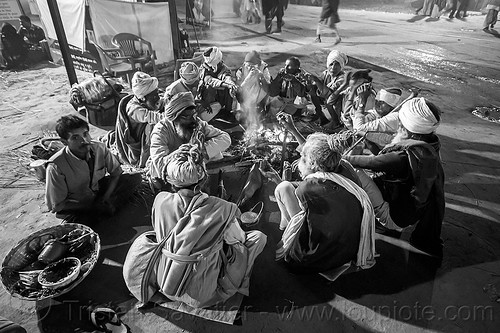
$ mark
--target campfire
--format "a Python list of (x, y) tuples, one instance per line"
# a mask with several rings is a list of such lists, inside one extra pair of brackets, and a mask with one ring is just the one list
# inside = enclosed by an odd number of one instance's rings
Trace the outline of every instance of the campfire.
[(233, 154), (241, 156), (241, 163), (249, 165), (261, 160), (265, 160), (269, 162), (274, 169), (281, 173), (282, 163), (286, 161), (292, 162), (300, 157), (299, 153), (295, 149), (298, 145), (292, 135), (273, 123), (257, 126), (248, 129), (239, 144), (233, 149)]

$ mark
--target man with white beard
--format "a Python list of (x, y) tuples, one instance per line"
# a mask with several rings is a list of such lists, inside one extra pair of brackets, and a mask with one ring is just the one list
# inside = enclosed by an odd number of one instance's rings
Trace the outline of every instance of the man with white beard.
[(189, 92), (182, 92), (175, 95), (165, 107), (165, 119), (156, 124), (151, 135), (150, 156), (149, 175), (155, 189), (161, 189), (162, 187), (160, 180), (162, 176), (167, 156), (178, 148), (183, 144), (190, 143), (198, 145), (203, 153), (206, 161), (218, 160), (222, 158), (222, 152), (230, 146), (231, 140), (229, 134), (210, 125), (204, 121), (197, 118), (196, 107), (193, 95)]
[(376, 156), (349, 156), (345, 158), (355, 167), (362, 169), (369, 169), (381, 175), (373, 179), (368, 176), (363, 170), (358, 170), (358, 175), (365, 190), (369, 196), (379, 222), (386, 228), (400, 231), (400, 229), (416, 223), (415, 229), (412, 233), (410, 242), (413, 246), (437, 257), (442, 258), (442, 241), (440, 237), (445, 205), (444, 194), (444, 174), (439, 155), (440, 142), (435, 132), (440, 123), (441, 112), (434, 104), (422, 98), (413, 98), (404, 104), (399, 112), (399, 126), (398, 131), (391, 144), (387, 146)]

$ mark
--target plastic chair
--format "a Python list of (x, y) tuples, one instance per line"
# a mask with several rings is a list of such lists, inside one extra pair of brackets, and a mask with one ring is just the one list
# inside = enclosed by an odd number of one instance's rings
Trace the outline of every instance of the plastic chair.
[(131, 85), (132, 77), (133, 73), (136, 71), (134, 67), (129, 61), (128, 63), (128, 58), (123, 53), (121, 49), (117, 48), (103, 48), (95, 43), (91, 42), (96, 48), (100, 56), (103, 68), (114, 76), (116, 77), (125, 76), (129, 85)]
[[(113, 37), (112, 41), (114, 45), (120, 48), (132, 66), (135, 68), (137, 63), (140, 65), (141, 71), (145, 71), (145, 65), (149, 62), (151, 62), (153, 67), (154, 76), (157, 76), (157, 68), (155, 62), (156, 54), (152, 47), (151, 43), (136, 35), (128, 33), (119, 33)], [(144, 46), (148, 47), (145, 50)]]

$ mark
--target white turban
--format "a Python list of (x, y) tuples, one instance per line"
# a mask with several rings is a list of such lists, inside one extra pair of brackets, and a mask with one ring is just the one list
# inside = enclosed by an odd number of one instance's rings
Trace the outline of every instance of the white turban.
[(204, 59), (204, 62), (211, 67), (215, 69), (217, 66), (222, 60), (222, 53), (217, 47), (213, 46), (214, 47), (210, 47), (204, 51), (203, 55)]
[(332, 50), (329, 54), (327, 58), (327, 60), (326, 64), (328, 68), (332, 63), (336, 61), (337, 62), (340, 64), (341, 69), (343, 69), (348, 62), (348, 58), (347, 55), (337, 50)]
[(163, 176), (164, 180), (173, 185), (180, 188), (187, 187), (198, 183), (206, 177), (207, 175), (203, 160), (203, 156), (197, 145), (189, 144), (183, 144), (176, 150), (170, 154), (167, 158), (166, 164), (163, 171)]
[(396, 94), (389, 92), (384, 89), (380, 89), (375, 98), (377, 100), (382, 101), (386, 103), (394, 108), (397, 105), (401, 98), (401, 94)]
[(195, 83), (198, 78), (199, 74), (199, 69), (197, 65), (193, 62), (183, 62), (179, 70), (179, 75), (184, 82), (189, 85)]
[(410, 100), (403, 104), (399, 112), (399, 119), (403, 126), (408, 130), (413, 133), (420, 134), (429, 134), (435, 131), (439, 125), (439, 122), (434, 115), (430, 109), (427, 105), (425, 99), (422, 97), (418, 98), (414, 98)]
[(132, 80), (132, 90), (135, 96), (141, 99), (158, 88), (158, 79), (147, 74), (139, 71), (134, 73)]

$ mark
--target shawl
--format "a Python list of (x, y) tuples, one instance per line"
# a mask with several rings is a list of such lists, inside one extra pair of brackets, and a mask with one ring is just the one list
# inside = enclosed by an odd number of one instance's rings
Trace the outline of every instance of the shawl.
[[(319, 178), (329, 180), (334, 182), (341, 186), (356, 197), (360, 202), (363, 209), (363, 214), (361, 226), (360, 239), (357, 256), (356, 265), (364, 270), (371, 267), (375, 264), (375, 217), (373, 209), (367, 194), (364, 190), (352, 181), (341, 175), (336, 173), (317, 172), (308, 176), (304, 179), (313, 178)], [(295, 239), (298, 235), (307, 213), (302, 210), (291, 219), (285, 230), (276, 252), (276, 260), (281, 259), (291, 247)]]

